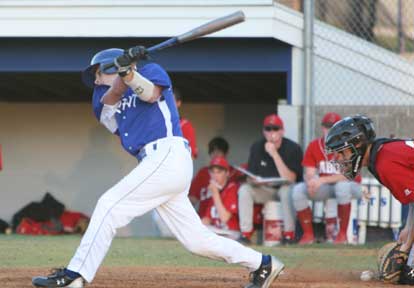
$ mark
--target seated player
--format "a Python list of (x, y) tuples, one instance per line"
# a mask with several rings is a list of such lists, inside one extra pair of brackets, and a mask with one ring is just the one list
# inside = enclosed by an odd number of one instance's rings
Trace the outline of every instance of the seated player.
[[(339, 231), (334, 241), (335, 244), (342, 244), (347, 242), (347, 235), (346, 235), (350, 214), (352, 196), (360, 193), (361, 189), (360, 185), (356, 182), (347, 180), (345, 176), (341, 175), (335, 165), (330, 162), (328, 157), (325, 152), (324, 140), (330, 128), (341, 119), (340, 115), (330, 112), (323, 117), (321, 125), (323, 136), (312, 141), (307, 147), (302, 164), (305, 170), (304, 182), (299, 183), (295, 185), (292, 191), (292, 197), (294, 206), (297, 213), (297, 217), (304, 233), (298, 244), (309, 244), (314, 243), (315, 239), (312, 224), (312, 212), (309, 206), (309, 200), (314, 200), (319, 201), (331, 198), (336, 198), (338, 205)], [(325, 224), (329, 227), (336, 222), (336, 218), (327, 218)]]
[[(196, 206), (198, 205), (198, 213), (201, 217), (204, 215), (207, 208), (208, 202), (212, 195), (209, 192), (208, 187), (210, 184), (210, 179), (209, 166), (204, 166), (199, 170), (194, 178), (193, 178), (190, 189), (189, 194), (190, 201)], [(222, 137), (213, 137), (208, 144), (208, 153), (211, 159), (219, 156), (224, 157), (228, 156), (229, 147), (229, 143)], [(229, 170), (230, 176), (232, 180), (238, 177), (237, 176), (233, 168), (230, 165)]]
[(202, 222), (206, 225), (212, 226), (214, 232), (220, 235), (226, 236), (233, 239), (237, 239), (240, 235), (239, 230), (237, 197), (238, 189), (239, 188), (237, 183), (229, 181), (229, 171), (230, 167), (226, 159), (222, 156), (219, 156), (212, 159), (209, 166), (210, 182), (208, 189), (212, 196), (208, 203), (205, 215), (202, 215)]

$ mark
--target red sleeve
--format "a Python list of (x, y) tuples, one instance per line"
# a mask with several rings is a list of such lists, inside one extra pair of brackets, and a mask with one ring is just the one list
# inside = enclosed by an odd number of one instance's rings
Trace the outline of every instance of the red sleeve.
[(317, 140), (315, 141), (314, 139), (308, 146), (305, 152), (302, 162), (302, 166), (307, 167), (312, 167), (317, 168), (318, 166), (318, 162), (316, 158), (315, 152), (317, 152), (314, 150), (320, 148), (316, 145), (318, 145)]
[(378, 152), (376, 160), (376, 170), (380, 180), (402, 204), (406, 204), (414, 202), (414, 150), (414, 144), (410, 141), (393, 142), (383, 145), (382, 149)]
[(233, 182), (228, 185), (228, 186), (225, 191), (221, 192), (224, 194), (222, 199), (224, 207), (232, 214), (237, 214), (238, 212), (238, 185)]
[(187, 139), (191, 148), (192, 156), (193, 158), (197, 158), (198, 152), (196, 141), (196, 137), (195, 130), (190, 121), (186, 119), (182, 118), (180, 121), (181, 129), (182, 129), (183, 137)]
[(202, 167), (204, 168), (201, 168), (193, 179), (190, 188), (189, 192), (189, 196), (195, 197), (196, 198), (200, 200), (200, 193), (203, 187), (207, 187), (209, 183), (210, 177), (207, 167)]

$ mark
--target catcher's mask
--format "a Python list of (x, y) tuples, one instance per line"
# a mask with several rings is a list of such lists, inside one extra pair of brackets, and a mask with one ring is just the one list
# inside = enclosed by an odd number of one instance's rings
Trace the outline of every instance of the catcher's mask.
[(95, 80), (95, 74), (98, 68), (99, 68), (102, 73), (107, 74), (112, 74), (117, 73), (117, 69), (115, 66), (110, 68), (104, 69), (105, 65), (113, 62), (116, 57), (123, 55), (124, 51), (123, 49), (115, 48), (111, 48), (109, 49), (103, 50), (95, 54), (91, 60), (90, 64), (82, 73), (82, 80), (84, 84), (88, 87), (93, 88)]
[(325, 147), (327, 154), (335, 154), (332, 161), (334, 165), (338, 165), (342, 174), (352, 181), (360, 172), (362, 165), (362, 161), (369, 144), (373, 142), (376, 136), (372, 121), (368, 118), (357, 114), (356, 116), (346, 117), (335, 124), (329, 131), (325, 139)]

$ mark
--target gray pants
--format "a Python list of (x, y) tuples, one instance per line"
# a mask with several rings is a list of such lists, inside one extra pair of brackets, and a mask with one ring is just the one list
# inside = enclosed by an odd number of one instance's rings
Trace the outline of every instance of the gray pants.
[(238, 201), (239, 205), (239, 212), (240, 228), (241, 232), (249, 232), (253, 230), (253, 207), (255, 203), (262, 204), (272, 200), (280, 200), (283, 210), (284, 223), (285, 231), (295, 231), (295, 214), (290, 195), (290, 186), (286, 185), (279, 188), (275, 188), (264, 186), (256, 186), (246, 183), (239, 188), (239, 197)]
[(297, 184), (293, 186), (292, 195), (293, 205), (296, 211), (301, 211), (305, 209), (309, 206), (309, 200), (322, 201), (331, 198), (336, 198), (338, 205), (350, 204), (352, 197), (357, 199), (362, 197), (361, 185), (355, 182), (351, 181), (342, 181), (332, 184), (322, 184), (317, 192), (311, 198), (307, 190), (306, 184), (303, 182)]

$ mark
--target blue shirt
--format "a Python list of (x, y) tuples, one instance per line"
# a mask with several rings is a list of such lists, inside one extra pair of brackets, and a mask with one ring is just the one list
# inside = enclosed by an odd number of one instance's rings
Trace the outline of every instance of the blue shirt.
[[(160, 65), (153, 63), (149, 63), (138, 69), (138, 72), (154, 84), (163, 88), (161, 97), (157, 102), (151, 103), (143, 101), (130, 89), (126, 91), (118, 103), (115, 117), (118, 128), (115, 132), (120, 137), (122, 145), (126, 151), (135, 156), (137, 155), (140, 149), (148, 143), (156, 140), (162, 138), (174, 136), (182, 136), (182, 134), (179, 122), (179, 117), (174, 98), (171, 81), (167, 73)], [(101, 85), (94, 88), (92, 103), (95, 116), (100, 120), (102, 111), (104, 104), (100, 101), (110, 86)]]

